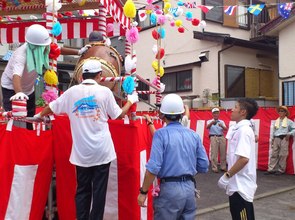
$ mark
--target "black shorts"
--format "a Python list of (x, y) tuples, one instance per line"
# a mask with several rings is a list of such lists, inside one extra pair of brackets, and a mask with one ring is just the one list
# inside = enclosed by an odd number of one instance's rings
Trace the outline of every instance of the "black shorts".
[(238, 192), (235, 192), (233, 195), (229, 196), (229, 200), (230, 208), (231, 215), (233, 220), (255, 220), (253, 203), (251, 202), (249, 202), (243, 199)]

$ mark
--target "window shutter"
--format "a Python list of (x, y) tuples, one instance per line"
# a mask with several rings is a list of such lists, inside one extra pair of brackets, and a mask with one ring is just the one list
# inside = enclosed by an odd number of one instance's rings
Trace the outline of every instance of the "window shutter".
[(260, 96), (269, 97), (275, 97), (273, 86), (273, 77), (274, 75), (272, 71), (268, 70), (260, 70)]
[(255, 98), (259, 97), (259, 69), (250, 68), (246, 68), (245, 71), (245, 96), (251, 98)]
[[(237, 17), (237, 13), (238, 7), (236, 7), (234, 14), (230, 15), (228, 15), (224, 13), (223, 16), (223, 25), (225, 26), (238, 28), (239, 26)], [(233, 6), (238, 5), (238, 0), (223, 0), (224, 4), (222, 5), (224, 5), (223, 10), (224, 12), (225, 7), (228, 6)]]

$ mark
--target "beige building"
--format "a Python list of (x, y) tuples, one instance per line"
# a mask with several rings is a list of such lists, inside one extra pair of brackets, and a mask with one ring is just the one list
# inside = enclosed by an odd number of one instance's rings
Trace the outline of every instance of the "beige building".
[[(279, 98), (278, 61), (278, 47), (276, 38), (258, 35), (259, 28), (276, 16), (277, 6), (273, 7), (266, 7), (259, 16), (253, 16), (246, 11), (249, 4), (245, 1), (224, 1), (224, 5), (239, 5), (236, 9), (236, 16), (232, 15), (226, 15), (220, 1), (196, 1), (197, 5), (206, 4), (215, 7), (206, 14), (202, 12), (200, 8), (184, 9), (193, 13), (193, 17), (206, 22), (206, 26), (194, 26), (182, 16), (183, 25), (185, 28), (185, 33), (179, 33), (176, 27), (171, 27), (168, 21), (165, 25), (166, 37), (161, 41), (161, 45), (165, 50), (165, 55), (160, 64), (165, 68), (165, 73), (161, 80), (166, 86), (165, 93), (175, 92), (182, 96), (192, 100), (185, 103), (191, 103), (192, 107), (210, 107), (215, 105), (219, 105), (225, 108), (232, 108), (235, 98), (244, 97), (256, 98), (261, 106), (278, 106)], [(151, 48), (158, 42), (152, 38), (152, 32), (156, 27), (150, 25), (149, 20), (139, 24), (144, 27), (140, 34), (140, 40), (135, 46), (138, 60), (137, 65), (137, 73), (152, 81), (155, 76), (151, 63), (155, 58)], [(151, 95), (150, 102), (155, 104), (155, 97)], [(139, 108), (146, 108), (140, 104)]]
[[(161, 66), (165, 69), (165, 73), (161, 80), (166, 86), (164, 94), (170, 93), (177, 93), (182, 96), (187, 104), (194, 108), (206, 108), (214, 106), (220, 106), (224, 108), (229, 108), (233, 107), (235, 100), (240, 97), (249, 97), (254, 98), (258, 101), (260, 106), (276, 106), (280, 103), (288, 105), (293, 103), (285, 102), (286, 91), (290, 91), (293, 85), (291, 76), (293, 76), (294, 62), (289, 61), (292, 57), (290, 47), (294, 48), (295, 44), (292, 40), (293, 15), (279, 24), (275, 23), (277, 19), (282, 20), (277, 11), (277, 1), (233, 0), (195, 0), (195, 5), (203, 5), (214, 6), (208, 13), (204, 14), (200, 8), (190, 8), (182, 7), (184, 14), (179, 17), (173, 20), (181, 19), (183, 23), (184, 33), (179, 33), (176, 26), (172, 27), (169, 20), (163, 27), (165, 31), (165, 38), (158, 42), (152, 37), (152, 31), (156, 29), (156, 25), (152, 25), (149, 17), (144, 21), (138, 23), (141, 28), (139, 41), (134, 46), (137, 57), (137, 74), (152, 82), (156, 76), (152, 67), (155, 56), (152, 50), (153, 46), (159, 44), (165, 51), (165, 55), (161, 60)], [(257, 4), (263, 2), (268, 3), (257, 17), (247, 12), (250, 3)], [(116, 37), (112, 39), (112, 44), (122, 54), (124, 50), (124, 39)], [(65, 65), (60, 60), (59, 65), (71, 75), (75, 61), (70, 63), (70, 58), (64, 59)], [(191, 22), (186, 20), (184, 15), (188, 11), (192, 12), (192, 17), (201, 21), (202, 25), (193, 26)], [(223, 6), (238, 5), (235, 15), (225, 15)], [(64, 43), (70, 46), (80, 48), (84, 41), (72, 40)], [(156, 101), (155, 95), (146, 95), (142, 97), (148, 103), (154, 105)], [(152, 109), (150, 105), (140, 101), (138, 105), (138, 110), (145, 110)], [(144, 9), (146, 2), (140, 0), (135, 2), (137, 9)], [(139, 90), (148, 90), (141, 82)], [(163, 8), (163, 1), (153, 2)], [(3, 55), (8, 47), (0, 47)], [(176, 7), (177, 2), (171, 1), (172, 7)], [(270, 25), (272, 20), (276, 25)]]
[(288, 19), (285, 19), (281, 17), (278, 17), (270, 22), (268, 24), (261, 28), (261, 31), (264, 35), (271, 36), (278, 38), (278, 43), (279, 49), (278, 54), (279, 58), (278, 67), (279, 91), (280, 103), (284, 105), (290, 106), (295, 105), (295, 65), (294, 58), (295, 44), (294, 40), (295, 28), (295, 12), (293, 9)]

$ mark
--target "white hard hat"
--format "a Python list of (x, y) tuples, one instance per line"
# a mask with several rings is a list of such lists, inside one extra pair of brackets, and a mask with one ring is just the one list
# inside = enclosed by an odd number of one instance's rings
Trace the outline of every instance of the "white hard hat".
[(165, 96), (162, 101), (160, 111), (161, 113), (169, 115), (173, 115), (182, 114), (184, 111), (184, 106), (183, 101), (179, 95), (175, 94), (169, 94)]
[(218, 109), (220, 108), (213, 108), (212, 111), (212, 113), (221, 111)]
[(97, 73), (102, 71), (102, 69), (100, 61), (91, 59), (89, 60), (87, 60), (83, 65), (82, 69), (82, 73)]
[(42, 46), (46, 46), (50, 44), (51, 42), (51, 38), (50, 38), (48, 30), (43, 26), (38, 24), (32, 24), (28, 29), (26, 33), (25, 39), (26, 41), (27, 42), (34, 45)]

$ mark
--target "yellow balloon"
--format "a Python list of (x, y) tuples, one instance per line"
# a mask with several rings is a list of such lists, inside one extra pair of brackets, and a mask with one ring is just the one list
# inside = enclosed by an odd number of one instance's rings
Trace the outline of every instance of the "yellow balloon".
[[(164, 69), (161, 65), (159, 73), (160, 75), (161, 78), (164, 74)], [(156, 76), (158, 73), (158, 71), (156, 69), (155, 72)]]
[(164, 9), (168, 9), (171, 8), (171, 3), (167, 2), (165, 2), (164, 7)]
[(135, 5), (132, 0), (127, 0), (127, 1), (124, 6), (123, 9), (123, 11), (126, 17), (130, 18), (134, 18), (136, 15), (136, 9)]
[(164, 0), (164, 2), (170, 2), (170, 0)]
[(182, 25), (182, 20), (176, 20), (175, 23), (176, 26), (179, 27)]
[(152, 66), (155, 71), (158, 70), (158, 62), (159, 61), (155, 60), (152, 62)]
[(152, 10), (146, 10), (146, 14), (148, 15), (152, 13)]
[(47, 70), (44, 74), (44, 79), (45, 83), (49, 85), (54, 85), (55, 87), (58, 83), (58, 78), (56, 73), (54, 72), (56, 71), (51, 70)]

